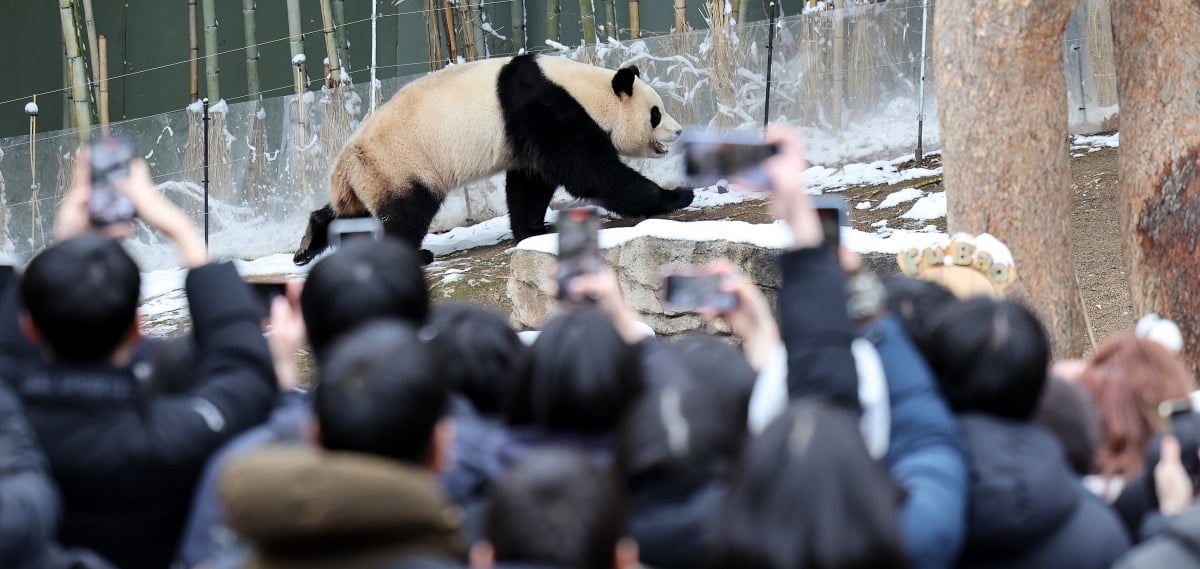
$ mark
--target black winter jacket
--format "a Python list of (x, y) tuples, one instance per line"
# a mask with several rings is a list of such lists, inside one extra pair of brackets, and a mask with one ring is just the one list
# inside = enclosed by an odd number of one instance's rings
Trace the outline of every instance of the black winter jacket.
[[(88, 547), (123, 569), (162, 569), (170, 563), (185, 520), (194, 485), (208, 455), (233, 436), (265, 420), (277, 394), (271, 360), (259, 319), (261, 312), (249, 287), (242, 282), (231, 264), (214, 264), (191, 270), (185, 282), (195, 335), (197, 363), (191, 391), (177, 396), (145, 396), (132, 371), (103, 363), (88, 365), (48, 364), (15, 355), (2, 367), (5, 379), (24, 401), (27, 416), (43, 446), (63, 499), (63, 521), (57, 537), (65, 547)], [(20, 345), (20, 333), (14, 321), (0, 321), (0, 347)], [(15, 314), (16, 295), (7, 295), (0, 314)]]
[(1129, 547), (1128, 539), (1115, 514), (1099, 499), (1086, 490), (1067, 465), (1057, 442), (1041, 427), (980, 414), (964, 414), (960, 419), (970, 476), (967, 536), (959, 568), (1048, 569), (1108, 569)]
[(781, 334), (787, 351), (788, 371), (788, 394), (791, 399), (816, 396), (856, 412), (860, 411), (856, 368), (851, 349), (856, 333), (847, 311), (847, 298), (844, 274), (829, 250), (816, 248), (791, 251), (780, 256), (782, 283), (779, 300)]
[(5, 568), (24, 569), (40, 567), (52, 541), (59, 517), (59, 499), (49, 475), (45, 459), (24, 416), (19, 402), (4, 384), (0, 384), (0, 558)]

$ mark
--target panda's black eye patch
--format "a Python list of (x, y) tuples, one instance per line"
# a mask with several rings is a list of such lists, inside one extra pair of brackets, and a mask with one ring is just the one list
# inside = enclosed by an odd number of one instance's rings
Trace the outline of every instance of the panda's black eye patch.
[(651, 125), (656, 128), (661, 123), (662, 119), (662, 114), (658, 107), (654, 106), (651, 110), (650, 116), (651, 118)]

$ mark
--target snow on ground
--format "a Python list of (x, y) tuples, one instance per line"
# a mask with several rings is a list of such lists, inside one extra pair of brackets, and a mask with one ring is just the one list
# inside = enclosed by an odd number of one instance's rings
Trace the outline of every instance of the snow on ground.
[(924, 192), (916, 188), (905, 188), (891, 193), (884, 198), (875, 208), (877, 210), (895, 207), (903, 203), (920, 198), (924, 195)]
[(901, 215), (901, 218), (919, 220), (931, 220), (941, 218), (946, 216), (947, 206), (946, 196), (945, 192), (935, 192), (920, 198), (908, 211)]
[(1107, 135), (1099, 135), (1091, 136), (1079, 135), (1072, 137), (1071, 150), (1087, 150), (1087, 152), (1095, 152), (1105, 148), (1118, 148), (1120, 140), (1120, 132)]
[(810, 189), (821, 192), (830, 191), (838, 191), (850, 186), (873, 185), (890, 185), (910, 180), (935, 176), (942, 173), (942, 168), (912, 168), (901, 170), (897, 167), (911, 159), (908, 155), (890, 160), (880, 160), (868, 163), (856, 163), (846, 164), (840, 168), (814, 166), (808, 169), (805, 173)]

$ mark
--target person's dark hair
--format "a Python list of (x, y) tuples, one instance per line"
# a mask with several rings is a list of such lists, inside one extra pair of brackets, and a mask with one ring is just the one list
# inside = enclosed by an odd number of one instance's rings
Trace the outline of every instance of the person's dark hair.
[(643, 382), (637, 348), (625, 343), (608, 319), (595, 309), (581, 309), (559, 315), (544, 326), (537, 339), (519, 363), (505, 398), (506, 421), (512, 426), (531, 425), (550, 431), (568, 431), (591, 434), (610, 433), (642, 391)]
[(1046, 333), (1037, 317), (1024, 306), (1014, 301), (977, 297), (950, 305), (938, 314), (927, 336), (921, 343), (923, 353), (938, 379), (940, 391), (955, 412), (976, 411), (1016, 420), (1027, 420), (1031, 418), (1040, 399), (1048, 372), (1050, 350)]
[(316, 389), (314, 404), (323, 447), (333, 450), (361, 452), (419, 464), (427, 458), (436, 423), (448, 412), (449, 392), (431, 349), (419, 340), (415, 328), (399, 321), (383, 321), (370, 323), (342, 337), (331, 347), (326, 360), (320, 367), (320, 382)]
[(133, 259), (113, 240), (92, 235), (85, 235), (67, 240), (46, 249), (30, 262), (21, 279), (20, 290), (23, 305), (58, 360), (80, 362), (98, 361), (108, 358), (134, 325), (140, 291), (140, 272)]
[(370, 320), (385, 318), (404, 320), (418, 326), (424, 322), (429, 311), (429, 300), (426, 282), (418, 254), (410, 245), (397, 239), (387, 237), (379, 241), (363, 239), (349, 241), (313, 266), (306, 279), (300, 302), (309, 341), (319, 360), (337, 337)]
[(617, 465), (628, 483), (635, 484), (644, 478), (681, 476), (705, 479), (722, 476), (737, 459), (746, 435), (746, 401), (739, 405), (729, 400), (722, 391), (709, 384), (696, 381), (677, 381), (669, 384), (648, 388), (634, 405), (617, 430), (616, 447)]
[(536, 452), (519, 462), (491, 487), (485, 522), (485, 533), (493, 548), (498, 562), (518, 562), (584, 569), (613, 569), (617, 544), (625, 536), (626, 498), (611, 471), (601, 468), (576, 451), (550, 447)]
[(504, 318), (494, 311), (484, 307), (465, 303), (446, 303), (433, 308), (427, 327), (433, 334), (432, 344), (442, 363), (445, 376), (451, 386), (469, 399), (476, 410), (485, 415), (493, 416), (501, 413), (504, 390), (525, 347), (516, 333)]
[(730, 343), (707, 333), (695, 332), (685, 335), (671, 344), (679, 359), (687, 369), (692, 378), (705, 388), (718, 394), (718, 398), (742, 413), (741, 423), (745, 425), (750, 397), (758, 375), (748, 362), (742, 350)]
[(1100, 447), (1101, 439), (1099, 416), (1088, 392), (1081, 385), (1052, 377), (1046, 384), (1034, 418), (1035, 422), (1054, 434), (1062, 446), (1066, 460), (1076, 474), (1080, 476), (1085, 476), (1093, 473), (1097, 451)]
[(755, 569), (849, 569), (902, 568), (908, 566), (900, 535), (897, 513), (903, 500), (903, 490), (889, 477), (883, 466), (871, 458), (859, 433), (857, 416), (816, 400), (800, 400), (774, 421), (759, 437), (750, 442), (729, 488), (709, 544), (708, 567)]
[(932, 322), (940, 310), (954, 303), (957, 299), (948, 289), (934, 282), (898, 275), (893, 275), (885, 278), (883, 282), (886, 293), (885, 305), (888, 312), (897, 318), (908, 335), (914, 342), (918, 342), (928, 334)]

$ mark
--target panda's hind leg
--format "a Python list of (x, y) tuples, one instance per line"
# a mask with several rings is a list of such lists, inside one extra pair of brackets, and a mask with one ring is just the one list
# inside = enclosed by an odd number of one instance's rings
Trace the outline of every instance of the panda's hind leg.
[(412, 181), (400, 191), (391, 193), (379, 199), (374, 205), (374, 215), (380, 220), (387, 235), (398, 238), (408, 243), (418, 251), (423, 264), (427, 264), (433, 261), (433, 252), (421, 249), (421, 245), (432, 221), (443, 201), (443, 195), (430, 186), (418, 181)]
[(311, 213), (305, 234), (300, 244), (299, 250), (295, 254), (293, 260), (296, 265), (300, 266), (308, 264), (328, 247), (328, 226), (338, 217), (329, 203)]
[(546, 233), (545, 212), (552, 198), (556, 186), (546, 181), (539, 175), (521, 170), (508, 170), (506, 174), (506, 199), (514, 242), (518, 243), (526, 238)]

